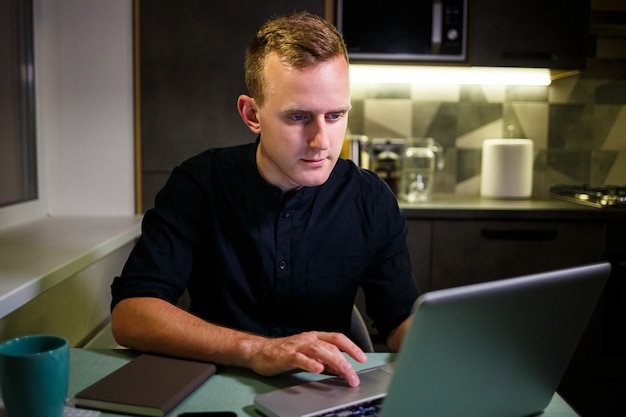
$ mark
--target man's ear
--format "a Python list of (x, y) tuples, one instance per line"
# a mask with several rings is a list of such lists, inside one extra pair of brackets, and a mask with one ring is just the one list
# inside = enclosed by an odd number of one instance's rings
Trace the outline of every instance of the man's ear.
[(237, 104), (238, 110), (241, 117), (244, 122), (254, 134), (260, 134), (260, 124), (257, 113), (258, 111), (256, 104), (253, 98), (249, 96), (245, 95), (241, 95), (238, 97)]

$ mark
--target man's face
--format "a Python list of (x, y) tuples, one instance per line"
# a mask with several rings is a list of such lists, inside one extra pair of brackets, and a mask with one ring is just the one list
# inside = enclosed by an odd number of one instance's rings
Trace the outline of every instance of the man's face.
[(350, 107), (349, 66), (343, 57), (337, 57), (315, 66), (301, 69), (285, 66), (275, 53), (269, 56), (265, 71), (265, 85), (266, 97), (263, 106), (257, 109), (257, 119), (261, 139), (256, 158), (261, 175), (269, 182), (279, 187), (285, 192), (297, 189), (303, 186), (317, 186), (326, 182), (339, 156), (344, 140), (347, 124), (347, 114)]

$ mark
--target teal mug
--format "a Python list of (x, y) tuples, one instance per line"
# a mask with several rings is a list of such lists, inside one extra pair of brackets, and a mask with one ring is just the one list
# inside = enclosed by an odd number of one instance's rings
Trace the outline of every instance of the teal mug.
[(0, 386), (5, 407), (7, 417), (63, 417), (68, 386), (69, 370), (69, 345), (67, 340), (63, 337), (51, 335), (33, 335), (12, 339), (0, 344)]

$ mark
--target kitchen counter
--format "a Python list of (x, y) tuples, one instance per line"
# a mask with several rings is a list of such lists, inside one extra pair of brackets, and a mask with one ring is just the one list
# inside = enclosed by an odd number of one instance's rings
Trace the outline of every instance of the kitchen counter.
[(408, 219), (528, 219), (539, 220), (543, 219), (574, 220), (626, 220), (626, 209), (620, 208), (597, 208), (565, 201), (553, 198), (537, 199), (504, 200), (485, 198), (477, 196), (441, 193), (434, 195), (432, 201), (423, 203), (407, 203), (400, 200), (400, 207), (405, 213)]

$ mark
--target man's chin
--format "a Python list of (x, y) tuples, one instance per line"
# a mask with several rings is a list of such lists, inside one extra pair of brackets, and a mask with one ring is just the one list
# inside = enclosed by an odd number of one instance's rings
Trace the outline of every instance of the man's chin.
[(308, 187), (313, 187), (323, 185), (327, 181), (331, 174), (336, 163), (336, 160), (326, 159), (323, 166), (315, 167), (314, 168), (309, 166), (305, 167), (297, 173), (296, 177), (297, 177), (295, 182), (301, 186)]

